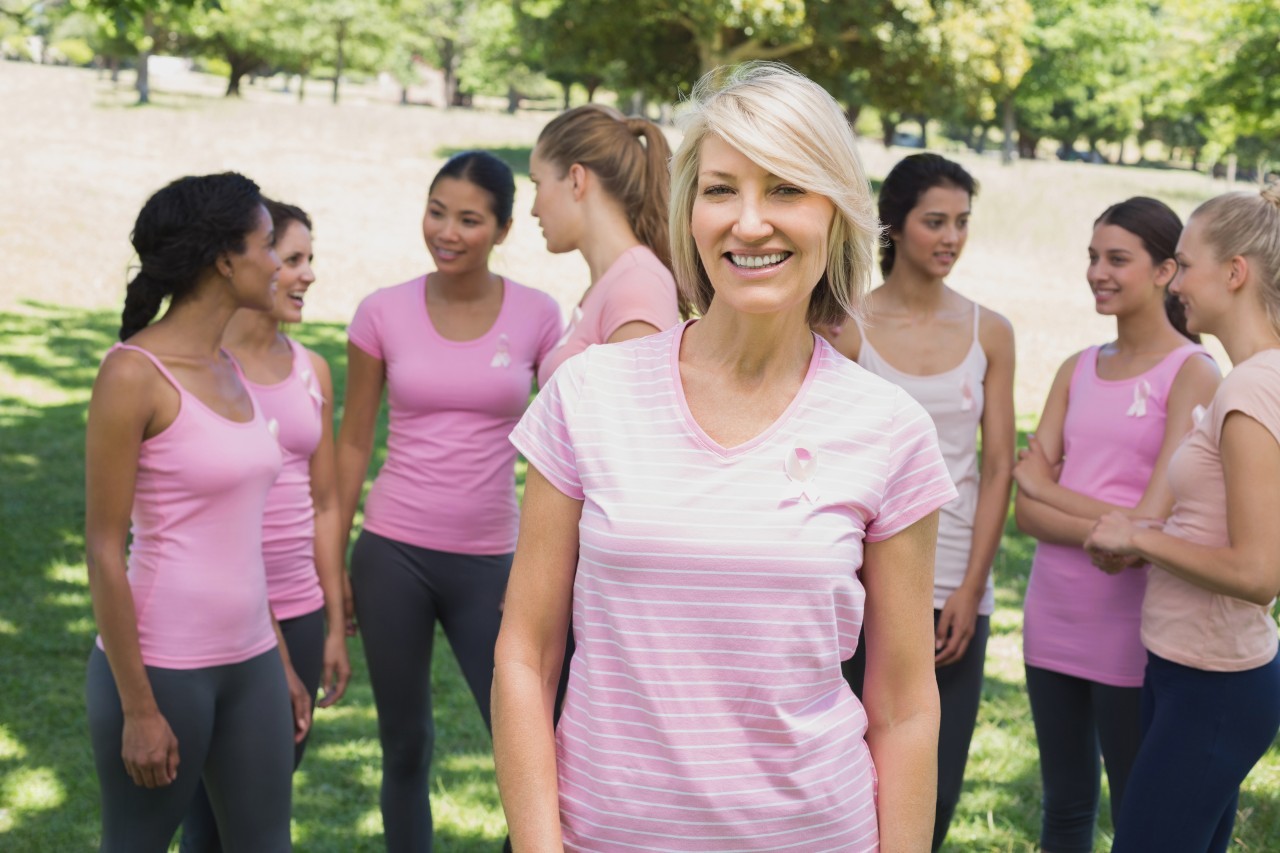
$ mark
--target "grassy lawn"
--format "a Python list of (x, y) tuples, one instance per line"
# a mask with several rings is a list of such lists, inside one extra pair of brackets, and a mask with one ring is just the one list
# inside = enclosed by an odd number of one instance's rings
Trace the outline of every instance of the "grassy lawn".
[[(0, 753), (0, 849), (28, 851), (92, 850), (97, 836), (97, 787), (90, 758), (83, 703), (84, 662), (95, 634), (83, 561), (82, 443), (85, 406), (98, 360), (115, 339), (116, 313), (27, 303), (0, 313), (0, 437), (0, 550), (9, 562), (0, 577)], [(950, 837), (949, 850), (1033, 850), (1038, 833), (1040, 789), (1034, 733), (1024, 690), (1021, 657), (1021, 605), (1034, 544), (1010, 527), (997, 561), (997, 610), (993, 620), (982, 709), (970, 759), (967, 785)], [(304, 851), (382, 850), (378, 800), (379, 754), (372, 701), (358, 639), (351, 646), (355, 673), (348, 695), (338, 707), (318, 712), (311, 746), (295, 785), (295, 841)], [(489, 740), (442, 635), (433, 671), (438, 746), (430, 790), (440, 851), (496, 850), (505, 831), (494, 785)], [(1278, 744), (1251, 775), (1242, 797), (1237, 834), (1240, 850), (1274, 850), (1280, 834), (1280, 748)], [(310, 324), (298, 336), (330, 359), (341, 398), (344, 335), (337, 324)], [(1109, 827), (1105, 818), (1099, 849), (1109, 849)]]
[[(0, 553), (7, 560), (0, 577), (0, 851), (82, 851), (96, 845), (98, 805), (84, 716), (83, 667), (95, 632), (86, 583), (82, 533), (84, 412), (96, 366), (115, 336), (130, 256), (128, 229), (147, 194), (178, 175), (237, 169), (255, 178), (269, 194), (304, 205), (315, 217), (318, 284), (308, 300), (308, 322), (297, 336), (329, 358), (341, 396), (345, 360), (343, 327), (364, 294), (422, 273), (427, 262), (419, 226), (426, 186), (445, 156), (476, 145), (496, 150), (517, 173), (516, 220), (510, 237), (494, 255), (494, 268), (551, 293), (566, 307), (582, 292), (588, 273), (577, 254), (550, 256), (530, 215), (529, 146), (550, 114), (398, 108), (352, 86), (340, 107), (247, 85), (243, 100), (223, 100), (219, 81), (155, 79), (155, 107), (135, 110), (130, 91), (82, 70), (2, 63), (0, 71), (0, 149), (0, 255), (6, 262), (0, 289)], [(1058, 162), (1027, 162), (1003, 169), (991, 159), (961, 152), (954, 155), (981, 180), (972, 236), (951, 284), (1010, 318), (1018, 334), (1017, 408), (1029, 429), (1058, 364), (1073, 351), (1115, 333), (1111, 323), (1094, 315), (1083, 281), (1085, 249), (1092, 220), (1110, 203), (1138, 193), (1163, 198), (1182, 214), (1226, 186), (1200, 175)], [(950, 850), (1021, 851), (1033, 849), (1038, 835), (1040, 786), (1033, 729), (1024, 690), (1020, 640), (1022, 601), (1034, 543), (1010, 528), (996, 564), (997, 602), (988, 654), (986, 687), (963, 798), (950, 837)], [(351, 646), (355, 677), (341, 706), (318, 713), (313, 740), (295, 787), (295, 840), (302, 851), (382, 850), (378, 797), (379, 755), (372, 702), (358, 638)], [(433, 672), (438, 746), (431, 789), (439, 851), (497, 850), (503, 833), (487, 736), (442, 635)], [(1280, 748), (1275, 746), (1246, 783), (1237, 826), (1238, 850), (1280, 850)], [(869, 174), (878, 179), (906, 152), (863, 141), (862, 152)], [(1099, 849), (1111, 847), (1105, 819)]]

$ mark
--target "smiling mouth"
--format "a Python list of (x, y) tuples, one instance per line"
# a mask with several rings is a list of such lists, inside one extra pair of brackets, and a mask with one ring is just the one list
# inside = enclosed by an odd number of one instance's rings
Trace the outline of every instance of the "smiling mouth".
[(746, 255), (729, 252), (724, 255), (735, 267), (746, 269), (759, 269), (779, 265), (791, 256), (791, 252), (781, 252), (759, 255)]

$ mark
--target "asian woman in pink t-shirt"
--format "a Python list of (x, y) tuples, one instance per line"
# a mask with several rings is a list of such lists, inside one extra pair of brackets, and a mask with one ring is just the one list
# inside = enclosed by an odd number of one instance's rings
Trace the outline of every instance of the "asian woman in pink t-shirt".
[[(933, 671), (932, 573), (938, 507), (956, 496), (929, 416), (907, 393), (842, 356), (810, 330), (854, 311), (869, 278), (878, 223), (845, 112), (821, 87), (782, 66), (761, 63), (705, 80), (696, 90), (673, 172), (672, 239), (678, 279), (702, 318), (649, 337), (590, 349), (562, 365), (511, 436), (530, 463), (518, 548), (494, 665), (495, 764), (515, 849), (545, 851), (664, 850), (918, 851), (929, 847), (935, 800), (938, 698)], [(864, 616), (869, 640), (865, 701), (860, 703), (843, 679), (840, 663), (853, 653)], [(553, 728), (554, 696), (571, 612), (576, 646), (562, 718)]]
[(1116, 556), (1151, 565), (1142, 607), (1141, 636), (1148, 653), (1142, 702), (1143, 740), (1131, 774), (1112, 850), (1117, 853), (1163, 850), (1225, 851), (1231, 843), (1241, 782), (1272, 745), (1280, 726), (1280, 662), (1273, 609), (1280, 586), (1280, 476), (1280, 186), (1260, 192), (1233, 192), (1204, 202), (1191, 216), (1177, 246), (1178, 273), (1170, 287), (1185, 308), (1188, 329), (1217, 336), (1234, 366), (1169, 461), (1167, 478), (1175, 503), (1164, 528), (1137, 524), (1127, 513), (1109, 512), (1095, 524), (1085, 544), (1100, 565), (1114, 572)]
[(435, 270), (365, 297), (349, 327), (346, 405), (337, 443), (339, 496), (344, 531), (350, 531), (373, 453), (377, 419), (385, 390), (390, 415), (386, 457), (364, 502), (364, 523), (351, 553), (351, 585), (377, 710), (382, 760), (381, 810), (388, 851), (427, 851), (433, 844), (428, 778), (434, 740), (430, 680), (432, 652), (437, 622), (443, 630), (488, 727), (494, 649), (518, 523), (515, 483), (516, 453), (507, 438), (527, 406), (536, 371), (561, 334), (561, 311), (550, 296), (491, 271), (489, 254), (507, 236), (512, 220), (515, 181), (508, 166), (489, 152), (469, 151), (450, 157), (430, 185), (422, 229)]
[(1108, 777), (1112, 822), (1118, 818), (1141, 737), (1140, 696), (1147, 659), (1138, 632), (1147, 573), (1144, 567), (1108, 575), (1096, 570), (1082, 545), (1095, 520), (1113, 509), (1137, 518), (1164, 519), (1173, 505), (1166, 474), (1170, 456), (1192, 426), (1192, 411), (1210, 400), (1220, 378), (1216, 365), (1186, 328), (1182, 305), (1166, 290), (1176, 271), (1174, 255), (1183, 224), (1169, 207), (1153, 198), (1135, 197), (1111, 206), (1096, 220), (1088, 249), (1087, 279), (1097, 313), (1115, 318), (1116, 340), (1075, 353), (1060, 367), (1038, 426), (1014, 471), (1020, 486), (1015, 506), (1018, 527), (1039, 540), (1025, 597), (1023, 643), (1029, 699), (1036, 728), (1044, 793), (1040, 847), (1051, 853), (1086, 853), (1093, 849), (1103, 759)]
[[(271, 311), (242, 310), (233, 315), (224, 334), (223, 344), (238, 362), (281, 447), (285, 465), (268, 495), (263, 523), (263, 549), (270, 606), (280, 626), (293, 669), (312, 701), (323, 685), (320, 707), (328, 707), (342, 698), (350, 673), (346, 644), (344, 608), (345, 549), (340, 538), (333, 443), (333, 387), (329, 368), (322, 356), (287, 336), (281, 325), (300, 323), (306, 296), (314, 282), (310, 217), (296, 206), (265, 199), (276, 233), (276, 249), (282, 265)], [(222, 848), (210, 805), (202, 786), (183, 825), (181, 853), (218, 853)], [(300, 764), (307, 742), (305, 738), (295, 744), (295, 769)]]
[(530, 159), (530, 176), (537, 189), (532, 214), (539, 220), (549, 252), (580, 252), (589, 266), (590, 283), (574, 310), (567, 330), (538, 371), (539, 384), (544, 386), (561, 362), (592, 345), (617, 342), (668, 329), (680, 320), (680, 302), (671, 272), (667, 217), (670, 149), (660, 128), (648, 119), (624, 116), (612, 108), (592, 104), (569, 110), (551, 121), (542, 131)]

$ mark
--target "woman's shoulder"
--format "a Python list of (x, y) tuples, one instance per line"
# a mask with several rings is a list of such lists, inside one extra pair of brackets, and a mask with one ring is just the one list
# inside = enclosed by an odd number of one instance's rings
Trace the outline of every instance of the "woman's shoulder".
[(503, 276), (503, 281), (508, 289), (507, 296), (512, 299), (514, 303), (523, 306), (529, 306), (534, 310), (546, 311), (554, 309), (558, 314), (560, 309), (555, 299), (547, 292), (537, 288), (523, 284), (509, 277)]
[(623, 287), (633, 282), (639, 282), (648, 285), (655, 283), (669, 287), (674, 293), (675, 281), (672, 272), (647, 245), (640, 244), (629, 249), (620, 255), (601, 278), (601, 282), (611, 289)]
[(426, 279), (426, 275), (422, 275), (412, 279), (396, 284), (379, 288), (365, 296), (360, 303), (360, 308), (375, 308), (384, 309), (401, 305), (406, 301), (416, 298), (421, 293)]

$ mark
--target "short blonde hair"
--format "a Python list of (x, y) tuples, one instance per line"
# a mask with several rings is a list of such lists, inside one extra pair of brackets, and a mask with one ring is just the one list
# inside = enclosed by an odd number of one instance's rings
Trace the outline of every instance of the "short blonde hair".
[(843, 110), (823, 88), (787, 66), (758, 61), (706, 74), (694, 88), (689, 109), (680, 121), (685, 134), (673, 158), (670, 224), (673, 270), (682, 294), (700, 312), (706, 312), (715, 293), (697, 252), (690, 227), (692, 209), (697, 190), (701, 143), (710, 134), (721, 138), (759, 166), (782, 179), (829, 199), (836, 208), (828, 238), (828, 255), (825, 272), (809, 303), (808, 320), (812, 325), (833, 325), (856, 313), (869, 284), (880, 230), (869, 184), (858, 156), (855, 139)]
[(1205, 240), (1220, 261), (1225, 261), (1239, 255), (1251, 259), (1260, 288), (1259, 295), (1271, 326), (1280, 334), (1280, 185), (1273, 184), (1258, 192), (1237, 191), (1224, 194), (1202, 203), (1190, 217), (1203, 223)]

